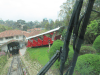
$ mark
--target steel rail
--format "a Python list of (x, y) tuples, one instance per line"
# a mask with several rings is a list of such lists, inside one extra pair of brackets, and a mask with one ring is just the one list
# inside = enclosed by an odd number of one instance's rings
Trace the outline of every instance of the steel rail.
[[(13, 65), (17, 63), (17, 64), (16, 68), (17, 67), (16, 71), (17, 75), (23, 75), (23, 71), (21, 66), (21, 62), (19, 56), (20, 55), (15, 55), (17, 56), (13, 56), (13, 58), (11, 62), (11, 66), (9, 67), (7, 75), (12, 75), (13, 71), (14, 73)], [(16, 63), (13, 61), (18, 61)]]

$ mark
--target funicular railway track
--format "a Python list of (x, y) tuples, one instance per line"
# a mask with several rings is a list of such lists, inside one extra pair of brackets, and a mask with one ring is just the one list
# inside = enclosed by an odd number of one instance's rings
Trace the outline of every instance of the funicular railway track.
[(14, 55), (10, 66), (8, 71), (7, 75), (23, 75), (23, 71), (21, 65), (21, 63), (19, 55)]

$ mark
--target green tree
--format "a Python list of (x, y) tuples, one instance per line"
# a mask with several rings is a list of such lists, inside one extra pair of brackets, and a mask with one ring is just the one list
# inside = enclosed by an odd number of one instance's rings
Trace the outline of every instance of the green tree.
[(49, 24), (48, 21), (45, 25), (45, 27), (48, 31), (50, 28), (49, 29)]
[(58, 20), (56, 20), (54, 25), (54, 29), (55, 28), (62, 26), (62, 22)]
[(5, 25), (0, 25), (0, 32), (2, 32), (6, 30), (12, 30), (12, 27), (4, 26)]
[(28, 27), (25, 25), (24, 27), (23, 25), (23, 30), (26, 31), (27, 31)]
[(71, 0), (68, 0), (60, 6), (61, 9), (59, 15), (60, 19), (64, 21), (62, 22), (65, 23), (64, 25), (68, 26), (72, 12), (74, 3), (75, 3), (75, 0), (69, 1)]
[(98, 51), (96, 52), (100, 54), (100, 35), (98, 36), (97, 37), (93, 43), (93, 47)]
[(95, 39), (99, 34), (100, 36), (100, 20), (93, 20), (95, 21), (91, 21), (91, 22), (87, 27), (87, 28), (85, 35), (84, 39), (85, 37), (85, 41), (87, 41), (87, 43), (91, 43), (92, 44)]
[(50, 30), (54, 28), (54, 22), (53, 19), (50, 23)]

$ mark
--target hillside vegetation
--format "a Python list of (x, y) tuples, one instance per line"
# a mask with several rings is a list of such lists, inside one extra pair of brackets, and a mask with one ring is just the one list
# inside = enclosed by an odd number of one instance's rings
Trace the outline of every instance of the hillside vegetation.
[(0, 24), (0, 32), (2, 32), (6, 30), (12, 30), (12, 27), (5, 26)]
[(3, 56), (5, 55), (1, 56), (0, 57), (0, 73), (1, 73), (7, 61), (7, 56)]
[(33, 61), (37, 61), (44, 66), (49, 60), (48, 54), (47, 50), (50, 48), (47, 47), (43, 47), (39, 48), (29, 48), (27, 49), (27, 53), (28, 53), (31, 60)]
[[(74, 74), (75, 75), (98, 75), (100, 71), (99, 72), (100, 66), (100, 58), (96, 58), (99, 57), (100, 57), (100, 55), (97, 55), (96, 49), (91, 46), (82, 46), (80, 50), (79, 56), (75, 67)], [(51, 47), (49, 51), (50, 52), (47, 52), (49, 48), (48, 47), (34, 48), (29, 48), (28, 47), (27, 52), (29, 55), (31, 60), (33, 61), (37, 61), (42, 65), (44, 66), (56, 52), (56, 50), (60, 50), (60, 47), (63, 46), (63, 42), (60, 40), (56, 40)], [(65, 63), (65, 67), (66, 69), (64, 70), (67, 70), (70, 66), (72, 62), (73, 54), (74, 54), (73, 47), (72, 45), (69, 45), (69, 50), (70, 48), (67, 60)], [(60, 66), (60, 62), (57, 60), (52, 67), (52, 70), (57, 70), (55, 69), (59, 70)]]

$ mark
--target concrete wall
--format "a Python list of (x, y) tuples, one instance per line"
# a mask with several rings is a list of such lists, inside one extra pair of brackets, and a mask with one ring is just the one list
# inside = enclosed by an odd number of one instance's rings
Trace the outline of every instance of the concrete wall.
[(20, 48), (26, 47), (25, 46), (25, 42), (19, 42), (20, 46)]
[(3, 51), (7, 52), (8, 48), (7, 45), (3, 45), (1, 48), (1, 51)]
[(19, 35), (18, 37), (20, 38), (16, 38), (16, 36), (12, 36), (14, 37), (11, 39), (2, 38), (4, 39), (2, 40), (0, 40), (0, 45), (1, 45), (11, 40), (23, 40), (23, 35)]
[[(1, 51), (3, 51), (7, 52), (8, 48), (6, 43), (5, 46), (4, 44), (1, 48)], [(25, 44), (24, 42), (19, 42), (21, 48), (22, 48), (26, 45)]]

